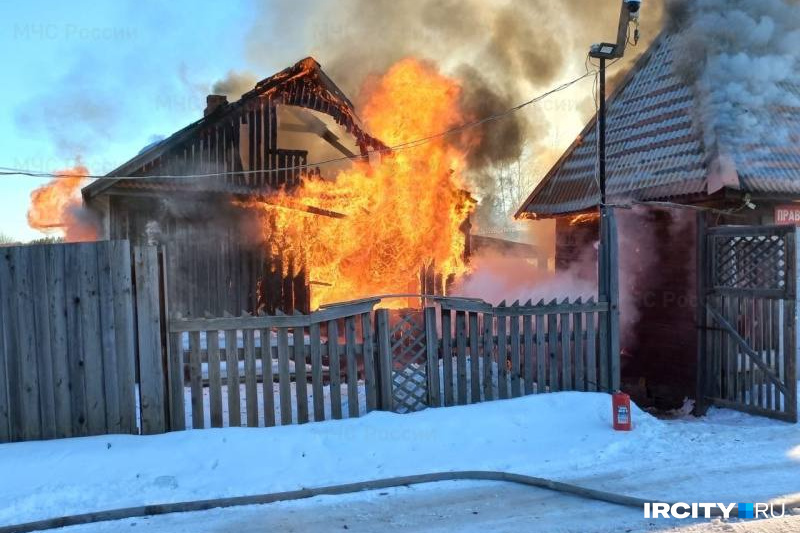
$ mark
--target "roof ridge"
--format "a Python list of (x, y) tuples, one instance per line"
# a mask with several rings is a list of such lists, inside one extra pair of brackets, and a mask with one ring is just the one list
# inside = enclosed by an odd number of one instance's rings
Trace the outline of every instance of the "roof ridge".
[[(514, 214), (514, 218), (524, 217), (527, 212), (526, 208), (543, 189), (548, 186), (553, 177), (561, 167), (577, 148), (583, 144), (583, 139), (590, 134), (597, 124), (597, 113), (595, 113), (573, 142), (554, 164)], [(647, 49), (634, 63), (617, 86), (607, 98), (606, 103), (607, 107), (614, 102), (634, 79), (636, 74), (648, 64), (656, 48), (670, 36), (666, 30), (662, 30)]]
[(145, 148), (133, 157), (101, 178), (83, 188), (84, 197), (91, 197), (107, 189), (123, 177), (132, 175), (144, 166), (166, 153), (177, 145), (190, 139), (194, 132), (201, 128), (215, 126), (256, 98), (264, 98), (297, 80), (305, 78), (320, 86), (329, 96), (322, 96), (330, 109), (330, 114), (361, 142), (365, 142), (367, 146), (385, 146), (379, 140), (372, 137), (364, 130), (352, 103), (341, 90), (322, 69), (320, 64), (310, 55), (286, 68), (257, 82), (254, 88), (243, 94), (238, 100), (221, 105), (212, 112), (185, 126), (164, 139)]

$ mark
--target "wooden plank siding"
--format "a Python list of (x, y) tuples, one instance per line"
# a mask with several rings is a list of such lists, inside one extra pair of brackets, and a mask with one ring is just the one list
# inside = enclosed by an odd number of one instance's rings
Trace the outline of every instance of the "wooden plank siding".
[[(51, 348), (51, 355), (53, 362), (53, 393), (56, 409), (55, 426), (57, 439), (72, 436), (72, 408), (70, 398), (68, 335), (66, 319), (64, 246), (60, 246), (45, 247), (46, 279)], [(120, 385), (120, 431), (126, 433), (134, 432), (136, 425), (133, 405), (124, 402), (134, 402), (133, 383), (133, 374), (127, 374), (128, 368), (132, 368), (134, 364), (133, 357), (118, 356), (118, 378)], [(115, 317), (117, 321), (115, 325), (115, 334), (118, 342), (117, 349), (118, 354), (134, 353), (133, 345), (128, 345), (122, 342), (133, 330), (133, 324), (123, 323), (123, 317), (131, 317), (130, 282), (130, 274), (128, 274), (127, 301), (119, 292), (117, 276), (111, 280), (114, 287)], [(128, 249), (124, 248), (127, 260), (128, 273), (130, 273), (130, 260)], [(121, 243), (113, 243), (113, 247), (118, 253), (122, 248)], [(123, 306), (126, 300), (128, 313), (125, 315)], [(113, 260), (112, 265), (116, 266), (117, 260)]]
[[(156, 178), (135, 183), (122, 179), (110, 189), (110, 239), (131, 239), (134, 245), (157, 243), (165, 247), (169, 258), (167, 269), (172, 282), (169, 291), (170, 313), (198, 317), (207, 312), (217, 316), (223, 313), (293, 311), (309, 312), (310, 297), (307, 272), (302, 266), (302, 259), (286, 254), (273, 257), (258, 234), (260, 221), (254, 211), (234, 207), (232, 201), (240, 195), (263, 194), (285, 186), (296, 187), (308, 163), (308, 151), (278, 148), (277, 105), (296, 105), (328, 113), (334, 109), (325, 98), (312, 93), (306, 98), (293, 95), (304, 86), (302, 80), (292, 80), (278, 93), (252, 98), (232, 108), (224, 119), (215, 120), (175, 143), (165, 143), (162, 155), (138, 167), (132, 161), (127, 174), (141, 177), (195, 173), (230, 173), (220, 178), (198, 178), (189, 185)], [(359, 131), (346, 115), (334, 112), (331, 116)], [(152, 199), (165, 195), (172, 196), (168, 210)]]
[(483, 397), (484, 401), (489, 401), (494, 399), (493, 377), (494, 347), (494, 317), (489, 313), (483, 313), (482, 318), (482, 334), (483, 364), (484, 368), (483, 375)]
[[(169, 310), (171, 315), (201, 317), (208, 313), (217, 316), (242, 313), (310, 311), (309, 280), (303, 257), (294, 257), (288, 252), (270, 253), (272, 243), (265, 243), (260, 230), (263, 223), (254, 211), (235, 206), (235, 199), (271, 193), (282, 187), (290, 189), (298, 186), (303, 173), (315, 174), (320, 169), (308, 168), (308, 151), (279, 148), (278, 106), (295, 106), (327, 114), (353, 136), (361, 154), (365, 156), (370, 148), (383, 148), (382, 144), (361, 130), (350, 103), (312, 60), (304, 60), (275, 77), (264, 80), (238, 102), (220, 106), (203, 119), (137, 156), (109, 176), (108, 185), (89, 186), (85, 192), (88, 202), (98, 194), (110, 197), (109, 217), (110, 239), (129, 239), (136, 245), (158, 243), (166, 248)], [(160, 179), (164, 175), (198, 174), (225, 174), (200, 177), (190, 180)], [(150, 179), (127, 180), (119, 175)]]
[[(119, 410), (120, 419), (119, 424), (121, 433), (134, 433), (138, 431), (135, 413), (136, 363), (135, 357), (128, 355), (136, 353), (136, 325), (134, 313), (134, 292), (132, 280), (132, 267), (130, 246), (127, 241), (110, 241), (110, 248), (111, 259), (110, 264), (111, 287), (113, 292), (114, 334), (116, 343), (117, 365), (117, 378), (119, 386), (118, 398), (120, 403)], [(59, 325), (64, 324), (59, 320)]]
[(479, 332), (479, 313), (469, 313), (469, 342), (471, 390), (471, 394), (470, 403), (477, 403), (481, 401), (480, 364), (479, 362), (481, 355), (480, 355)]
[[(132, 276), (131, 250), (128, 241), (106, 241), (91, 243), (35, 245), (3, 248), (0, 252), (0, 409), (0, 442), (46, 439), (113, 433), (138, 433), (136, 406), (136, 346), (158, 343), (150, 342), (146, 319), (137, 323), (134, 306), (135, 291)], [(156, 400), (161, 410), (165, 405), (163, 397)], [(155, 323), (155, 331), (160, 331), (161, 321), (159, 317)], [(161, 366), (161, 349), (159, 343), (158, 360)], [(139, 331), (137, 344), (137, 327), (148, 331)]]
[(219, 345), (219, 332), (215, 330), (208, 332), (206, 339), (208, 354), (209, 404), (210, 402), (210, 421), (211, 427), (218, 428), (223, 427), (223, 414), (222, 391), (221, 368)]
[(226, 312), (239, 316), (243, 311), (255, 314), (259, 311), (273, 314), (278, 310), (289, 313), (296, 309), (308, 313), (310, 306), (307, 273), (299, 260), (273, 255), (260, 236), (262, 221), (255, 212), (234, 208), (232, 198), (220, 199), (213, 194), (187, 193), (186, 205), (177, 200), (174, 209), (164, 210), (150, 199), (139, 197), (124, 198), (115, 196), (111, 198), (112, 214), (111, 239), (131, 238), (137, 244), (156, 242), (165, 249), (169, 309), (170, 315), (186, 317), (221, 316)]
[[(10, 354), (7, 353), (4, 330), (4, 326), (8, 312), (4, 303), (3, 293), (0, 293), (0, 329), (0, 361), (0, 442), (8, 442), (12, 440), (11, 407), (11, 399), (9, 396), (9, 380), (10, 382), (9, 364)], [(0, 265), (0, 287), (4, 286), (2, 272), (8, 270), (6, 266), (7, 262), (4, 260)]]
[(442, 335), (443, 382), (444, 402), (444, 406), (451, 406), (455, 404), (455, 399), (453, 391), (453, 364), (452, 341), (452, 321), (450, 309), (442, 309), (441, 313)]
[[(5, 441), (100, 434), (113, 432), (149, 434), (192, 427), (265, 426), (361, 416), (376, 408), (392, 410), (398, 405), (393, 396), (397, 367), (392, 352), (394, 319), (388, 310), (373, 311), (377, 298), (323, 308), (313, 313), (165, 318), (170, 285), (163, 279), (171, 258), (161, 259), (156, 247), (131, 247), (127, 241), (0, 249), (0, 379), (0, 437)], [(415, 312), (422, 325), (413, 329), (414, 354), (422, 354), (421, 373), (422, 405), (434, 406), (471, 403), (550, 390), (581, 390), (592, 387), (593, 374), (606, 356), (595, 337), (608, 305), (589, 301), (489, 305), (480, 301), (435, 297), (436, 306)], [(139, 391), (140, 427), (136, 427), (136, 387)], [(219, 273), (205, 265), (207, 279), (218, 279)], [(770, 346), (783, 351), (776, 335)]]
[(309, 420), (308, 397), (308, 386), (306, 372), (308, 358), (305, 340), (305, 327), (295, 327), (293, 331), (293, 350), (295, 370), (296, 396), (297, 406), (297, 423), (307, 423)]
[(135, 301), (137, 320), (139, 377), (140, 381), (140, 403), (141, 431), (145, 434), (161, 433), (167, 430), (166, 407), (166, 379), (161, 337), (161, 323), (164, 318), (164, 312), (160, 289), (161, 285), (160, 279), (163, 274), (156, 247), (134, 247), (134, 264), (136, 295)]

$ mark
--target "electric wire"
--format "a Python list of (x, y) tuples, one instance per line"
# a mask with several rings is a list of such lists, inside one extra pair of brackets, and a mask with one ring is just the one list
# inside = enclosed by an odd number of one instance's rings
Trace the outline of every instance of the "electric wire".
[(417, 147), (438, 139), (495, 121), (499, 120), (519, 111), (528, 106), (535, 104), (556, 93), (563, 91), (595, 73), (587, 70), (587, 72), (515, 106), (495, 114), (476, 120), (464, 123), (449, 129), (417, 139), (384, 148), (370, 150), (365, 154), (338, 157), (317, 162), (278, 168), (243, 171), (234, 171), (198, 174), (164, 175), (130, 176), (111, 176), (88, 174), (41, 172), (27, 169), (0, 166), (0, 176), (24, 176), (42, 178), (64, 179), (85, 178), (92, 179), (110, 177), (116, 179), (170, 179), (207, 178), (229, 176), (244, 176), (252, 174), (259, 174), (303, 170), (346, 161), (367, 159), (374, 154), (387, 154)]

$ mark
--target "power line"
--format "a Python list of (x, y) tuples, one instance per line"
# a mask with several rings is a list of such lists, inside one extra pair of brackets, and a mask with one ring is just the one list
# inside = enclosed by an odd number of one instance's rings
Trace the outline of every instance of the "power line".
[[(600, 69), (600, 65), (595, 64), (591, 59), (590, 54), (587, 54), (585, 61), (585, 68), (586, 72), (584, 77), (593, 76), (592, 98), (595, 109), (595, 115), (593, 119), (595, 122), (595, 150), (599, 152), (599, 123), (598, 119), (599, 109), (599, 96), (598, 85)], [(599, 169), (599, 160), (595, 158), (594, 168), (592, 178), (587, 181), (586, 187), (584, 195), (589, 195), (593, 186), (600, 190)], [(549, 180), (544, 186), (543, 192), (551, 191), (555, 184), (555, 180)], [(620, 57), (606, 64), (606, 71), (612, 66), (620, 60)], [(595, 70), (589, 70), (590, 64)]]
[[(591, 71), (587, 69), (586, 73), (522, 103), (498, 113), (474, 121), (470, 121), (441, 132), (381, 149), (370, 150), (365, 154), (332, 158), (318, 162), (279, 168), (243, 171), (234, 171), (198, 174), (131, 176), (111, 176), (116, 179), (154, 179), (205, 178), (270, 173), (310, 169), (330, 164), (361, 159), (367, 159), (374, 154), (385, 154), (413, 148), (423, 145), (440, 138), (504, 118), (526, 107), (534, 104), (558, 92), (562, 91), (591, 76), (595, 75), (597, 71)], [(67, 174), (47, 172), (39, 172), (32, 170), (0, 166), (0, 176), (22, 176), (44, 178), (106, 178), (106, 175), (78, 174)]]

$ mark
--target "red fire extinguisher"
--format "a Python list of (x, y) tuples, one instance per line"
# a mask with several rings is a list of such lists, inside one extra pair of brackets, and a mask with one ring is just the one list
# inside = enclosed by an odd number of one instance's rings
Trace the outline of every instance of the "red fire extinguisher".
[(619, 431), (630, 431), (632, 427), (631, 413), (630, 396), (622, 391), (617, 391), (612, 395), (613, 421), (613, 429)]

